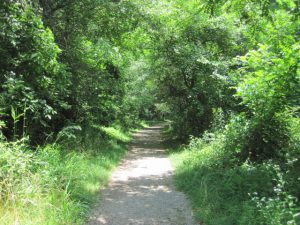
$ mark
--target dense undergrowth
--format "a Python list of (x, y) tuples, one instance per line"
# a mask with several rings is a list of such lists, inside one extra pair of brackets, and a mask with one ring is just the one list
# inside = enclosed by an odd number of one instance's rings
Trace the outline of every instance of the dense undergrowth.
[(30, 224), (34, 225), (55, 224), (82, 224), (86, 221), (90, 208), (97, 199), (100, 188), (104, 186), (107, 182), (111, 172), (127, 150), (126, 144), (131, 140), (131, 134), (129, 131), (125, 132), (120, 126), (113, 127), (99, 127), (89, 132), (89, 138), (84, 142), (73, 140), (63, 144), (53, 144), (33, 150), (21, 141), (17, 142), (0, 142), (0, 223), (4, 225), (7, 224)]
[(202, 138), (191, 138), (189, 144), (185, 146), (175, 147), (170, 147), (171, 158), (176, 168), (175, 182), (177, 187), (187, 194), (193, 205), (197, 219), (204, 224), (211, 225), (247, 225), (266, 224), (274, 225), (287, 224), (296, 225), (300, 223), (300, 209), (299, 198), (300, 194), (299, 173), (300, 169), (299, 154), (299, 120), (294, 119), (291, 131), (292, 139), (286, 152), (282, 159), (271, 159), (258, 162), (252, 161), (248, 159), (244, 161), (238, 156), (245, 142), (241, 137), (243, 135), (248, 136), (244, 129), (237, 130), (232, 128), (238, 126), (240, 122), (233, 121), (221, 131), (219, 130), (212, 133), (206, 132)]

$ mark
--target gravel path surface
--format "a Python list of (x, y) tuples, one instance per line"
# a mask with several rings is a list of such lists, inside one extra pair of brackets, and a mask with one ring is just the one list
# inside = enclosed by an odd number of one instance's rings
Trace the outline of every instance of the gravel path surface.
[(191, 209), (184, 195), (180, 192), (176, 191), (172, 183), (172, 177), (173, 169), (170, 161), (165, 154), (161, 144), (162, 140), (161, 133), (162, 126), (153, 126), (139, 132), (134, 135), (134, 139), (131, 145), (131, 149), (116, 171), (113, 173), (109, 186), (102, 191), (100, 203), (94, 210), (90, 219), (89, 225), (99, 225), (101, 224), (112, 225), (196, 225), (197, 224), (193, 218)]

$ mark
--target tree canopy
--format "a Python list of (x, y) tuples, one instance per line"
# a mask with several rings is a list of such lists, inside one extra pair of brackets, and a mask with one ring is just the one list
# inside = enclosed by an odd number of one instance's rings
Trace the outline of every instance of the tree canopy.
[[(36, 146), (54, 142), (62, 130), (68, 129), (81, 130), (82, 136), (93, 126), (109, 126), (115, 123), (128, 128), (135, 125), (140, 120), (168, 120), (172, 124), (171, 129), (172, 136), (186, 142), (190, 136), (202, 137), (208, 134), (223, 134), (226, 152), (235, 159), (236, 165), (249, 161), (257, 163), (262, 163), (271, 160), (277, 160), (283, 170), (296, 171), (299, 167), (299, 156), (300, 54), (299, 39), (300, 35), (299, 0), (251, 0), (247, 1), (231, 0), (154, 0), (150, 1), (134, 0), (2, 0), (0, 4), (0, 134), (2, 141), (14, 141), (27, 138), (29, 145)], [(294, 186), (288, 190), (295, 196), (299, 197), (299, 191)]]

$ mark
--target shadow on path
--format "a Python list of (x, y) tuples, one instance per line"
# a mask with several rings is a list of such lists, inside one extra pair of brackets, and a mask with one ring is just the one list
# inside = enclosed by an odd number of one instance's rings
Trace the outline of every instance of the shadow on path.
[(152, 126), (141, 131), (135, 134), (129, 152), (126, 156), (117, 170), (113, 174), (109, 186), (102, 191), (102, 196), (100, 201), (100, 205), (95, 208), (90, 219), (89, 225), (102, 225), (100, 224), (114, 225), (192, 225), (196, 224), (192, 216), (192, 212), (186, 199), (183, 194), (175, 190), (172, 181), (173, 168), (162, 146), (161, 126)]

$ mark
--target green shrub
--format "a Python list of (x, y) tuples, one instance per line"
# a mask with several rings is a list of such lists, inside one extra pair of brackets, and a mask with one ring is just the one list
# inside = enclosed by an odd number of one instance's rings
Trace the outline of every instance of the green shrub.
[(238, 157), (239, 146), (234, 150), (228, 151), (228, 147), (234, 145), (231, 143), (239, 143), (243, 144), (243, 139), (237, 139), (244, 136), (243, 132), (247, 133), (247, 128), (241, 125), (246, 123), (241, 117), (233, 122), (224, 132), (218, 133), (207, 133), (201, 138), (192, 138), (189, 145), (179, 152), (173, 153), (171, 157), (176, 167), (175, 182), (177, 187), (188, 195), (192, 203), (196, 213), (197, 218), (205, 224), (223, 225), (264, 224), (297, 224), (300, 210), (299, 203), (295, 194), (295, 183), (298, 182), (299, 172), (293, 174), (282, 165), (278, 165), (274, 160), (261, 163), (254, 163), (248, 160), (241, 162)]

